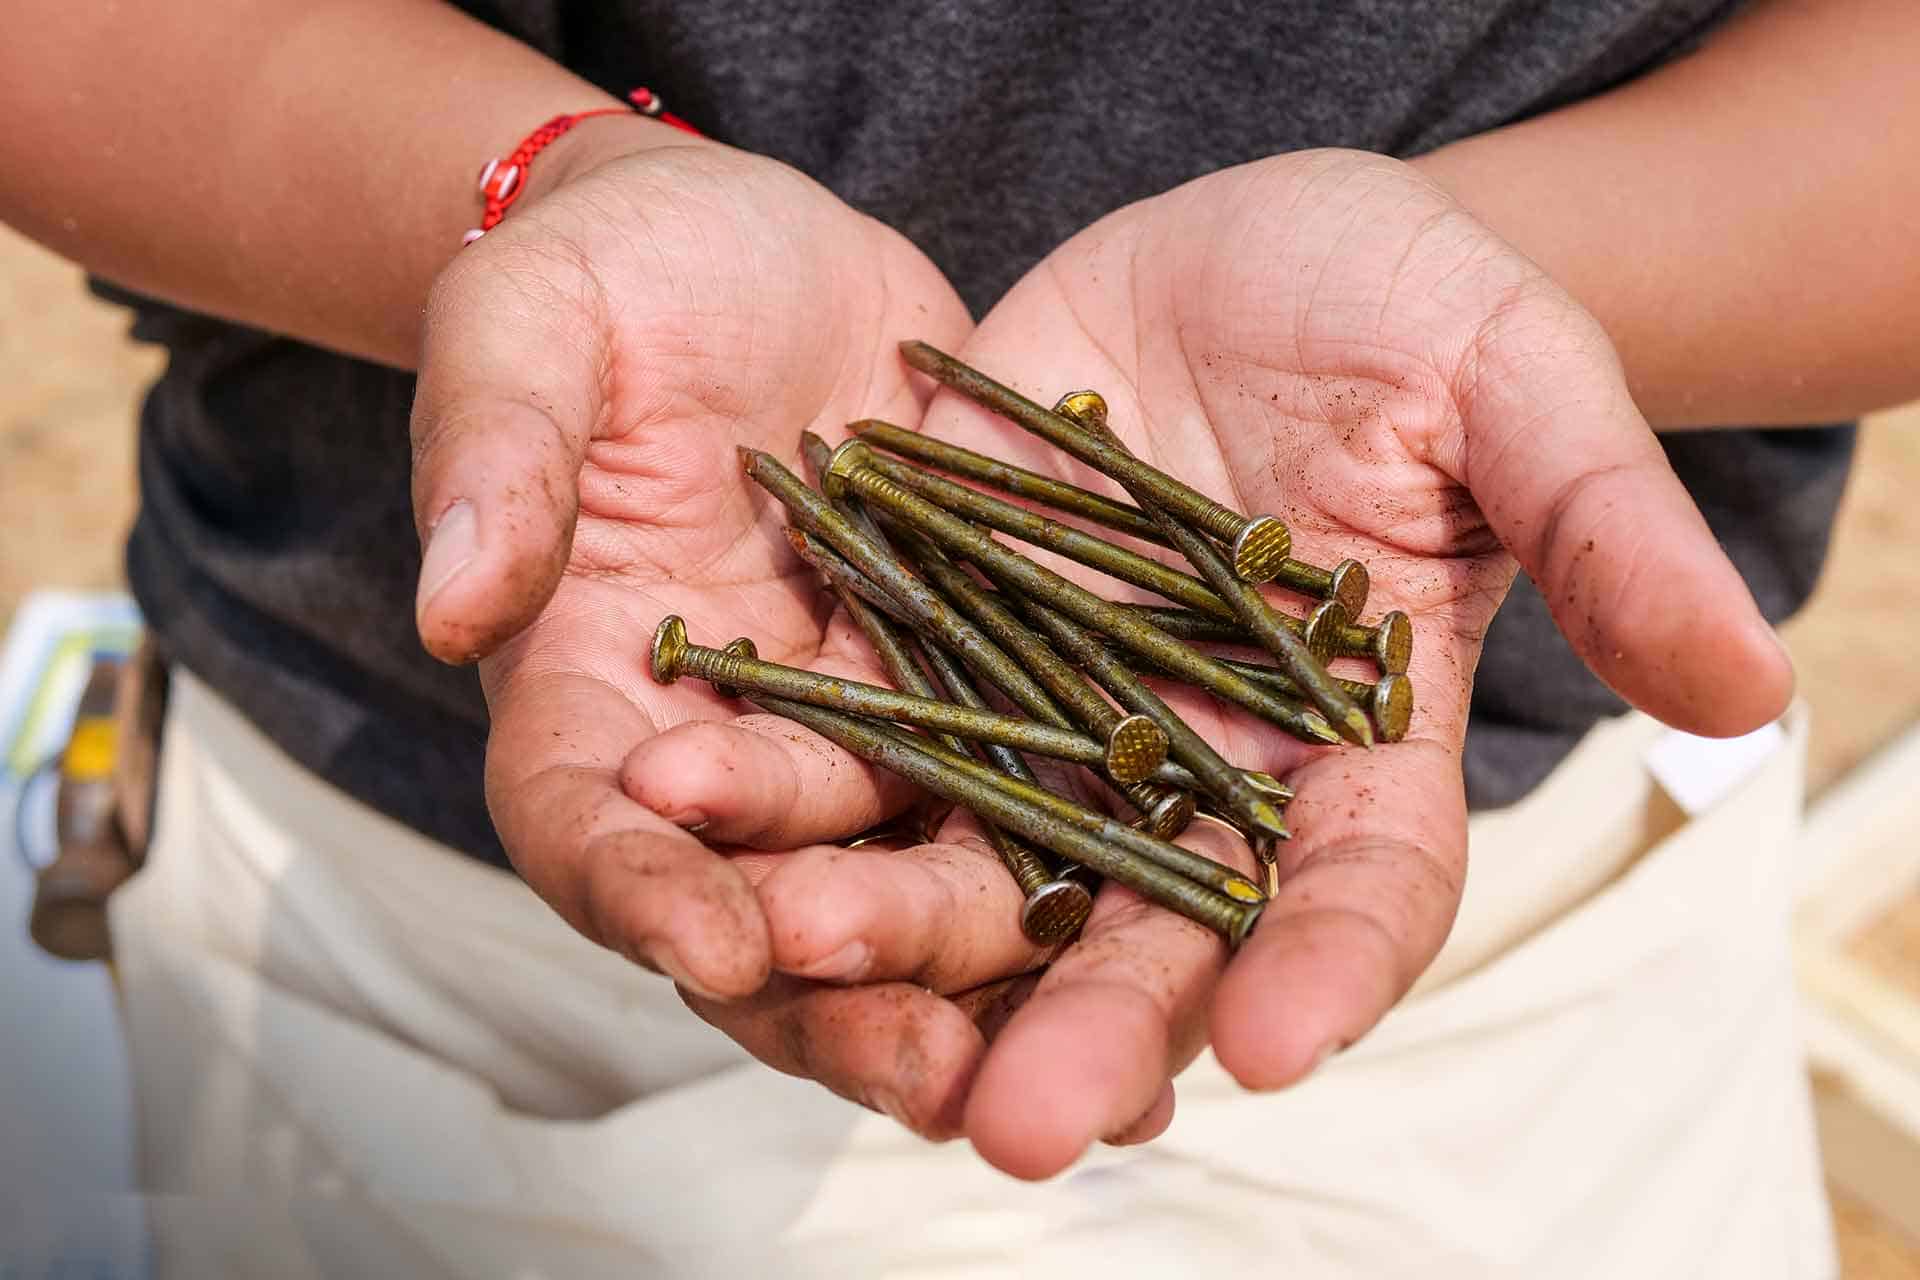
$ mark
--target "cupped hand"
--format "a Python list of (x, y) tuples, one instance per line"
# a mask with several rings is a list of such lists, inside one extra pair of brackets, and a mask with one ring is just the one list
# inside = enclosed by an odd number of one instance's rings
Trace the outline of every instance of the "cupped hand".
[[(647, 672), (648, 640), (663, 614), (683, 614), (697, 639), (717, 643), (748, 633), (769, 658), (831, 665), (823, 598), (780, 534), (781, 518), (742, 478), (735, 447), (746, 444), (795, 459), (800, 434), (871, 413), (918, 420), (922, 402), (893, 354), (901, 339), (931, 331), (962, 342), (972, 322), (942, 275), (907, 242), (784, 165), (693, 140), (631, 154), (595, 154), (456, 258), (432, 292), (413, 419), (415, 508), (425, 547), (416, 612), (426, 648), (446, 661), (478, 660), (492, 719), (486, 778), (489, 809), (517, 869), (538, 893), (585, 935), (708, 995), (737, 998), (761, 989), (770, 971), (770, 936), (745, 870), (702, 842), (783, 850), (854, 831), (908, 802), (904, 788), (867, 775), (861, 787), (822, 788), (817, 777), (844, 763), (805, 734), (732, 732), (739, 706), (694, 680), (663, 688)], [(653, 769), (621, 770), (634, 747), (677, 725), (695, 726)], [(871, 677), (856, 652), (844, 664)]]
[[(1291, 526), (1297, 557), (1328, 566), (1349, 555), (1369, 564), (1374, 585), (1364, 621), (1396, 608), (1413, 619), (1416, 717), (1406, 740), (1372, 749), (1309, 749), (1190, 693), (1172, 699), (1231, 760), (1284, 775), (1296, 786), (1279, 892), (1231, 965), (1220, 942), (1110, 887), (1084, 940), (1062, 956), (1005, 1024), (969, 1080), (954, 1120), (993, 1164), (1028, 1177), (1059, 1171), (1096, 1138), (1152, 1134), (1171, 1114), (1170, 1079), (1209, 1037), (1223, 1065), (1251, 1089), (1284, 1086), (1369, 1029), (1432, 960), (1448, 933), (1466, 874), (1466, 818), (1460, 752), (1481, 637), (1519, 565), (1539, 583), (1571, 645), (1619, 694), (1666, 722), (1704, 735), (1746, 732), (1780, 713), (1792, 689), (1790, 664), (1636, 411), (1605, 333), (1568, 295), (1412, 168), (1374, 155), (1311, 151), (1226, 170), (1113, 214), (1062, 245), (995, 308), (958, 354), (1041, 402), (1090, 386), (1110, 401), (1112, 427), (1131, 449), (1242, 511), (1275, 514)], [(860, 956), (859, 980), (913, 979), (952, 990), (991, 976), (979, 959), (1013, 951), (1015, 911), (1000, 893), (966, 891), (992, 879), (986, 850), (967, 841), (890, 859), (822, 849), (786, 859), (762, 887), (779, 957)], [(946, 392), (928, 409), (924, 429), (1106, 492), (1106, 480)], [(1054, 566), (1117, 597), (1137, 594), (1056, 561)], [(1299, 614), (1306, 602), (1274, 590), (1273, 599)]]

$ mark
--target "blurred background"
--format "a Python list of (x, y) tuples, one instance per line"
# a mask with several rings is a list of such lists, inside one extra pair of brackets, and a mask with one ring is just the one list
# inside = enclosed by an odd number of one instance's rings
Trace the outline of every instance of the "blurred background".
[[(134, 424), (139, 397), (161, 364), (157, 353), (128, 342), (126, 314), (87, 295), (78, 270), (0, 226), (0, 634), (10, 625), (25, 594), (39, 587), (110, 589), (121, 584), (121, 542), (135, 507)], [(1860, 815), (1912, 797), (1885, 796), (1897, 783), (1859, 784), (1876, 756), (1883, 766), (1920, 755), (1885, 753), (1920, 721), (1920, 405), (1878, 416), (1867, 424), (1825, 577), (1811, 607), (1785, 629), (1813, 715), (1810, 802), (1833, 799), (1819, 833), (1870, 823)], [(1869, 1067), (1887, 1060), (1919, 1068), (1920, 1033), (1920, 861), (1896, 846), (1864, 860), (1885, 869), (1866, 917), (1832, 942), (1848, 980), (1821, 986), (1822, 997), (1842, 1004), (1835, 1061), (1817, 1055), (1816, 1078), (1838, 1235), (1847, 1280), (1920, 1280), (1920, 1114), (1906, 1114), (1906, 1132), (1885, 1110), (1920, 1096), (1920, 1075), (1890, 1082), (1878, 1097), (1861, 1102), (1845, 1051), (1855, 1033)], [(0, 929), (24, 937), (26, 902), (0, 899)], [(34, 1105), (0, 1080), (0, 1112)], [(1899, 824), (1895, 841), (1910, 850), (1920, 843), (1920, 827)], [(12, 1126), (0, 1113), (0, 1146)], [(19, 1187), (0, 1185), (0, 1200)]]

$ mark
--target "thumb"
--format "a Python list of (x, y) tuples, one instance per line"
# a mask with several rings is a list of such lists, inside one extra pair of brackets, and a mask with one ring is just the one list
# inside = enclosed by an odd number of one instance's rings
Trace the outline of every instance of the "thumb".
[(429, 299), (411, 427), (413, 455), (412, 498), (423, 550), (415, 618), (425, 648), (445, 662), (466, 663), (487, 655), (531, 623), (552, 596), (570, 554), (583, 453), (603, 407), (600, 376), (608, 334), (597, 284), (585, 268), (539, 250), (502, 228), (467, 247), (437, 281)]
[(1794, 687), (1791, 662), (1636, 407), (1600, 326), (1567, 298), (1504, 314), (1483, 328), (1468, 364), (1475, 372), (1459, 398), (1466, 427), (1465, 479), (1490, 524), (1539, 587), (1565, 637), (1590, 668), (1627, 701), (1676, 728), (1714, 737), (1751, 731), (1781, 714)]

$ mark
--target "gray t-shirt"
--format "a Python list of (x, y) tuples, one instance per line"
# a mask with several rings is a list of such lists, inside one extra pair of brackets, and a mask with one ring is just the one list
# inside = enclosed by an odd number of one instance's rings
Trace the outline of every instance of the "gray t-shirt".
[[(1337, 144), (1406, 156), (1597, 93), (1685, 51), (1735, 7), (1731, 0), (1346, 0), (1171, 6), (1100, 0), (1058, 6), (1024, 0), (852, 0), (732, 2), (499, 0), (462, 6), (616, 93), (644, 82), (713, 138), (790, 162), (922, 246), (979, 314), (1053, 246), (1107, 211), (1221, 167), (1288, 150)], [(173, 654), (227, 696), (306, 766), (401, 821), (477, 856), (502, 861), (481, 797), (486, 714), (475, 675), (430, 661), (413, 634), (411, 600), (419, 560), (408, 504), (408, 376), (135, 298), (140, 336), (167, 344), (173, 358), (142, 413), (142, 509), (128, 552), (135, 593)], [(1781, 432), (1726, 431), (1670, 438), (1669, 454), (1772, 619), (1793, 611), (1813, 587), (1851, 450), (1846, 428)], [(1524, 581), (1490, 632), (1467, 743), (1469, 795), (1478, 806), (1510, 803), (1536, 783), (1594, 720), (1623, 709), (1569, 653)]]

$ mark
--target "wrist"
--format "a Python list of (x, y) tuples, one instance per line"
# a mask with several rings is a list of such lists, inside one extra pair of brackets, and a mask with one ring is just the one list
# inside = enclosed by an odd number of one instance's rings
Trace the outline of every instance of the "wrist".
[(626, 115), (597, 117), (585, 120), (555, 142), (541, 157), (543, 163), (530, 174), (527, 200), (536, 199), (615, 159), (669, 147), (713, 147), (721, 144), (634, 111)]

